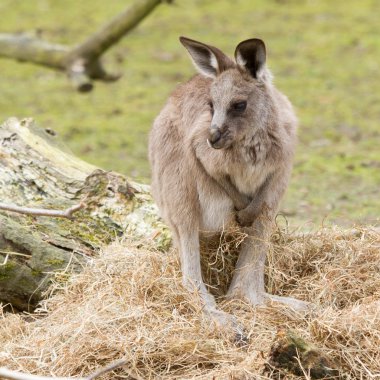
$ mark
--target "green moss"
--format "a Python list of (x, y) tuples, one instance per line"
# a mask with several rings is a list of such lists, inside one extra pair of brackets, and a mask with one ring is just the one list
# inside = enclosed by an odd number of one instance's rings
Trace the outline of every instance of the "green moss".
[(156, 244), (155, 247), (159, 250), (163, 252), (166, 252), (170, 247), (172, 243), (172, 238), (169, 229), (164, 227), (164, 229), (163, 227), (160, 234), (155, 240)]
[(63, 264), (64, 266), (65, 261), (61, 259), (50, 259), (46, 260), (46, 263), (54, 267), (57, 267), (62, 268)]
[[(18, 285), (22, 288), (26, 289), (30, 288), (29, 289), (36, 285), (35, 282), (32, 284), (31, 285), (30, 279), (25, 276), (18, 278)], [(38, 280), (36, 279), (35, 279), (33, 280)]]
[(3, 281), (8, 279), (11, 278), (12, 274), (15, 268), (15, 264), (11, 262), (8, 262), (4, 265), (0, 266), (0, 281)]
[[(87, 94), (75, 93), (65, 75), (37, 66), (0, 59), (0, 68), (2, 75), (0, 118), (32, 116), (43, 126), (53, 128), (64, 138), (75, 154), (97, 165), (122, 172), (140, 180), (149, 181), (149, 166), (147, 160), (147, 135), (153, 120), (176, 84), (191, 76), (194, 70), (185, 51), (178, 41), (178, 35), (184, 35), (211, 43), (232, 54), (237, 41), (254, 36), (262, 37), (268, 45), (268, 63), (274, 74), (277, 86), (286, 93), (294, 104), (300, 119), (299, 143), (292, 182), (283, 209), (298, 223), (310, 220), (320, 223), (327, 217), (332, 221), (347, 225), (352, 220), (359, 222), (373, 222), (380, 214), (380, 201), (376, 190), (380, 182), (379, 174), (380, 152), (378, 148), (379, 128), (380, 81), (376, 80), (380, 58), (380, 40), (378, 36), (378, 18), (380, 3), (372, 0), (319, 1), (261, 0), (212, 1), (184, 0), (177, 1), (175, 6), (161, 5), (135, 30), (127, 36), (104, 57), (106, 66), (124, 74), (119, 81), (111, 84), (97, 83), (94, 92)], [(101, 0), (32, 1), (14, 0), (2, 4), (2, 32), (40, 29), (44, 38), (52, 42), (75, 44), (123, 9), (127, 2), (116, 0), (107, 5)], [(23, 22), (20, 29), (20, 14)]]
[(36, 277), (40, 277), (42, 275), (42, 271), (38, 269), (34, 268), (31, 271), (32, 276)]
[(94, 248), (99, 248), (105, 244), (109, 243), (117, 236), (121, 234), (121, 230), (113, 224), (93, 218), (88, 215), (78, 213), (76, 217), (75, 223), (67, 219), (60, 219), (57, 224), (59, 225), (60, 233), (64, 236), (68, 237), (71, 235), (81, 240), (86, 244), (91, 246)]

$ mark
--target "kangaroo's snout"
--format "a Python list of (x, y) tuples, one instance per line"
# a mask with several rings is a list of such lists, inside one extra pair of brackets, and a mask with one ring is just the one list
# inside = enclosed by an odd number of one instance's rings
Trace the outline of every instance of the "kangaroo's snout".
[(209, 133), (209, 136), (207, 140), (208, 145), (212, 148), (217, 149), (221, 149), (226, 147), (227, 139), (226, 140), (227, 134), (227, 128), (220, 128), (216, 126), (211, 126)]
[(209, 141), (211, 145), (215, 144), (216, 143), (220, 140), (222, 136), (222, 132), (221, 131), (218, 127), (214, 126), (212, 126), (210, 130), (209, 137)]

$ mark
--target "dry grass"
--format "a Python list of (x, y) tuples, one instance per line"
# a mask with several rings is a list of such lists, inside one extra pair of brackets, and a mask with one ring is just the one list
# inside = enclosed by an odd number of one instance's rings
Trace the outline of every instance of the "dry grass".
[[(85, 375), (97, 368), (117, 359), (126, 358), (129, 364), (103, 378), (152, 379), (264, 379), (263, 370), (276, 332), (279, 328), (290, 327), (317, 345), (339, 363), (346, 379), (371, 379), (380, 376), (380, 236), (378, 232), (365, 229), (355, 235), (346, 235), (334, 230), (322, 230), (315, 234), (302, 237), (296, 237), (278, 232), (274, 237), (274, 245), (269, 259), (268, 288), (277, 294), (285, 294), (313, 302), (319, 307), (312, 315), (301, 316), (284, 307), (274, 306), (254, 309), (241, 302), (220, 302), (223, 309), (235, 314), (248, 333), (251, 343), (246, 347), (236, 347), (227, 332), (214, 328), (202, 313), (197, 298), (185, 291), (181, 284), (178, 262), (174, 254), (163, 254), (147, 248), (142, 249), (130, 243), (112, 245), (83, 272), (41, 306), (40, 313), (34, 316), (2, 315), (0, 327), (0, 366), (37, 374), (64, 376)], [(222, 267), (227, 273), (234, 261), (227, 247), (218, 253), (214, 262), (219, 266), (205, 270), (214, 281), (225, 287)], [(232, 245), (236, 245), (236, 240), (232, 239)]]

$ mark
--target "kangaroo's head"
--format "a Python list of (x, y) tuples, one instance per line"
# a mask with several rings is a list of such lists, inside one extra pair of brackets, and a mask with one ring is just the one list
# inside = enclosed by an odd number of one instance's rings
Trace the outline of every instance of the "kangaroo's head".
[(195, 66), (202, 75), (213, 78), (210, 93), (209, 105), (212, 116), (209, 132), (208, 142), (211, 147), (215, 149), (229, 148), (233, 145), (249, 141), (259, 128), (263, 128), (268, 117), (268, 85), (271, 80), (271, 76), (265, 65), (266, 57), (265, 43), (259, 39), (249, 39), (238, 44), (235, 51), (235, 62), (217, 48), (184, 37), (180, 37), (181, 42), (189, 52)]

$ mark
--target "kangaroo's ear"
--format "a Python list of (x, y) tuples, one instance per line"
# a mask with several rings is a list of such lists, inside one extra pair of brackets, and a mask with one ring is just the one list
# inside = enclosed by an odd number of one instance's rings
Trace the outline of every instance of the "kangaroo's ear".
[(222, 72), (226, 70), (235, 66), (234, 62), (229, 58), (221, 51), (215, 47), (207, 45), (197, 41), (184, 37), (179, 37), (180, 41), (188, 51), (190, 55), (195, 66), (200, 73), (208, 77), (215, 77)]
[(246, 40), (238, 44), (235, 51), (235, 57), (236, 63), (240, 66), (245, 68), (251, 75), (253, 77), (257, 79), (262, 79), (265, 74), (266, 50), (264, 42), (260, 39), (255, 39)]

